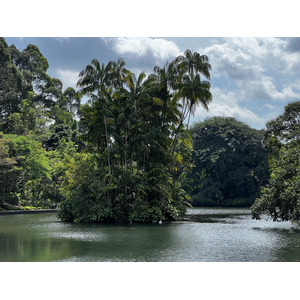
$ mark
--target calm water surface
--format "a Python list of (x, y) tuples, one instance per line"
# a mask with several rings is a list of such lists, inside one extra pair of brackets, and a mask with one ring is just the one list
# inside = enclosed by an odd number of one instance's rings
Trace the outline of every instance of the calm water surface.
[(199, 208), (189, 210), (190, 221), (158, 224), (136, 225), (71, 224), (62, 223), (58, 220), (55, 213), (14, 215), (0, 215), (0, 261), (18, 262), (51, 261), (85, 261), (89, 262), (98, 261), (121, 262), (125, 261), (154, 262), (162, 261), (181, 262), (237, 262), (247, 262), (300, 261), (300, 229), (288, 222), (278, 223), (264, 220), (258, 221), (252, 220), (249, 209), (216, 209)]

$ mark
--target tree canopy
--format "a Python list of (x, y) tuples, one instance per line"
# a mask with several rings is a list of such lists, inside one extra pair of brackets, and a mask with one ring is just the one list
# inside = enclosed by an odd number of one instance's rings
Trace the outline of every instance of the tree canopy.
[(274, 221), (291, 221), (300, 224), (300, 146), (299, 142), (300, 136), (300, 101), (296, 101), (285, 106), (283, 114), (267, 123), (266, 139), (266, 143), (271, 151), (270, 163), (271, 175), (268, 184), (262, 190), (262, 195), (257, 199), (252, 207), (251, 207), (253, 218), (260, 219), (261, 215), (266, 214)]
[(251, 208), (253, 217), (256, 219), (260, 219), (262, 214), (266, 214), (274, 221), (291, 221), (300, 224), (300, 168), (300, 147), (289, 147), (280, 149), (278, 158), (273, 160), (271, 164), (271, 177), (268, 184), (263, 188), (261, 197), (257, 199)]
[(14, 205), (51, 207), (54, 203), (62, 200), (62, 188), (60, 179), (62, 175), (58, 169), (57, 158), (63, 158), (72, 152), (66, 145), (72, 144), (75, 149), (82, 148), (82, 143), (78, 140), (79, 130), (77, 116), (80, 106), (80, 96), (72, 87), (62, 91), (62, 82), (58, 79), (50, 77), (47, 73), (49, 65), (47, 60), (36, 45), (28, 45), (21, 53), (14, 45), (8, 46), (4, 38), (0, 38), (0, 140), (1, 146), (0, 176), (1, 206)]
[(263, 145), (263, 133), (231, 117), (211, 117), (202, 122), (195, 123), (191, 128), (191, 132), (193, 144), (193, 163), (195, 167), (192, 172), (193, 186), (192, 199), (193, 197), (193, 205), (210, 206), (233, 206), (238, 205), (250, 206), (259, 192), (260, 186), (266, 183), (268, 176), (268, 164), (267, 153)]

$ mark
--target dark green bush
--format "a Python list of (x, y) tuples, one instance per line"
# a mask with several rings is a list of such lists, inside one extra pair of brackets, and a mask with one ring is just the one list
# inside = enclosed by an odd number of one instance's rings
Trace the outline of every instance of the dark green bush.
[(12, 192), (8, 193), (6, 193), (5, 198), (5, 200), (4, 201), (9, 204), (14, 205), (18, 205), (19, 203), (19, 197), (16, 193)]

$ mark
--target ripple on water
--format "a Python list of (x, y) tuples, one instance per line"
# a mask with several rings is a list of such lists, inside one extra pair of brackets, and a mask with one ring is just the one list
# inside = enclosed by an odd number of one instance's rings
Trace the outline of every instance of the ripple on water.
[(106, 240), (107, 237), (106, 234), (102, 233), (84, 232), (52, 232), (47, 234), (48, 237), (61, 239), (65, 239), (77, 241), (94, 242), (102, 241)]

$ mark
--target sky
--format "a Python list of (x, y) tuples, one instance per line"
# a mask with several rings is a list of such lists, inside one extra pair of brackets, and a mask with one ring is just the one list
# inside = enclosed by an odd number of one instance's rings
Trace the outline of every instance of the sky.
[[(190, 123), (201, 121), (208, 117), (217, 116), (231, 116), (257, 129), (265, 128), (266, 123), (283, 112), (285, 105), (300, 98), (300, 38), (285, 37), (281, 38), (274, 37), (169, 37), (22, 37), (5, 37), (8, 44), (14, 44), (19, 50), (23, 50), (28, 44), (36, 44), (49, 63), (48, 75), (60, 79), (63, 83), (63, 90), (70, 86), (75, 88), (79, 72), (96, 57), (103, 64), (121, 57), (125, 60), (127, 68), (137, 75), (143, 71), (150, 75), (155, 65), (162, 67), (179, 55), (183, 54), (186, 49), (207, 55), (212, 66), (210, 83), (213, 99), (209, 106), (209, 112), (205, 111), (202, 106), (198, 106)], [(202, 81), (207, 79), (202, 76)]]

